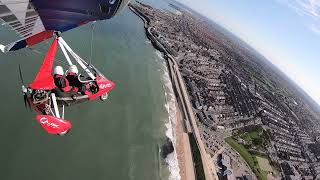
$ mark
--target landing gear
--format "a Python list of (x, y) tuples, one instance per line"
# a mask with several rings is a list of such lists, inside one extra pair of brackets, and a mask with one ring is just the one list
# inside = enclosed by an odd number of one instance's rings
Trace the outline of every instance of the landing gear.
[[(19, 65), (19, 70), (24, 98), (25, 105), (30, 107), (37, 112), (36, 120), (47, 132), (47, 133), (61, 136), (65, 136), (71, 129), (71, 122), (64, 119), (64, 106), (93, 100), (99, 97), (102, 101), (106, 101), (109, 97), (107, 92), (114, 88), (115, 84), (109, 80), (91, 64), (89, 64), (79, 57), (66, 43), (62, 38), (57, 35), (52, 44), (48, 52), (34, 81), (27, 87), (23, 86), (23, 82), (21, 69)], [(85, 82), (80, 80), (81, 74), (77, 76), (82, 86), (77, 87), (76, 93), (73, 90), (65, 92), (56, 87), (54, 80), (51, 73), (55, 55), (58, 44), (59, 44), (66, 59), (69, 66), (74, 66), (69, 56), (69, 53), (73, 58), (75, 62), (77, 62), (88, 76), (82, 76), (86, 78)], [(65, 73), (60, 73), (62, 77)]]
[(70, 128), (69, 130), (67, 130), (56, 135), (63, 136), (64, 136), (70, 132)]
[(106, 93), (102, 95), (101, 94), (100, 99), (102, 101), (106, 101), (108, 98), (108, 93)]

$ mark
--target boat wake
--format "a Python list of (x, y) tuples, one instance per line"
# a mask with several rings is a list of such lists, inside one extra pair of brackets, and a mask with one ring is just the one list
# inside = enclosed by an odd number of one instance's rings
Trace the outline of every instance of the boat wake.
[(165, 157), (165, 161), (168, 165), (168, 168), (170, 172), (169, 179), (170, 180), (180, 180), (181, 178), (179, 173), (180, 171), (178, 162), (177, 153), (175, 148), (176, 142), (175, 128), (176, 122), (176, 112), (177, 114), (176, 105), (176, 101), (169, 74), (166, 63), (163, 57), (161, 52), (157, 51), (156, 50), (156, 54), (161, 61), (161, 69), (163, 72), (163, 78), (164, 85), (163, 87), (166, 100), (165, 107), (168, 113), (168, 120), (165, 125), (166, 127), (166, 135), (170, 140), (174, 146), (174, 148), (173, 152), (169, 154)]

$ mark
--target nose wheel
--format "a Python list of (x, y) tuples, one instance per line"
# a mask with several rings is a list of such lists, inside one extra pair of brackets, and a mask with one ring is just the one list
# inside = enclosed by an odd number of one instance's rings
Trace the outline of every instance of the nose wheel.
[(100, 99), (102, 101), (106, 101), (108, 98), (108, 93), (106, 93), (102, 95), (101, 94)]
[(68, 130), (67, 130), (56, 135), (63, 136), (64, 136), (69, 133), (70, 129)]

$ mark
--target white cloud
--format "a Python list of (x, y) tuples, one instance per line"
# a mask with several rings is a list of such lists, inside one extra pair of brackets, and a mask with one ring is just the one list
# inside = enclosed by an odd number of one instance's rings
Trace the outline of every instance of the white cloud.
[(318, 35), (320, 35), (320, 0), (276, 0), (283, 3), (284, 3), (291, 8), (298, 14), (301, 16), (309, 17), (313, 23), (314, 24), (308, 25), (307, 26), (311, 31)]
[(315, 24), (312, 24), (310, 27), (311, 30), (315, 33), (319, 35), (320, 35), (320, 26)]
[(290, 7), (294, 9), (297, 13), (306, 15), (311, 17), (315, 19), (315, 20), (319, 20), (320, 16), (320, 0), (282, 0), (280, 1), (285, 1), (288, 5)]

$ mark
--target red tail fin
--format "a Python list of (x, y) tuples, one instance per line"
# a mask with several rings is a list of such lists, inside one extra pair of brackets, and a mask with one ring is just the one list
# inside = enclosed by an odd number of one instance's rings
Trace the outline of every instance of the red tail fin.
[(58, 118), (53, 116), (45, 115), (37, 115), (36, 118), (37, 120), (42, 126), (49, 134), (64, 134), (70, 130), (71, 128), (71, 124), (69, 121)]

